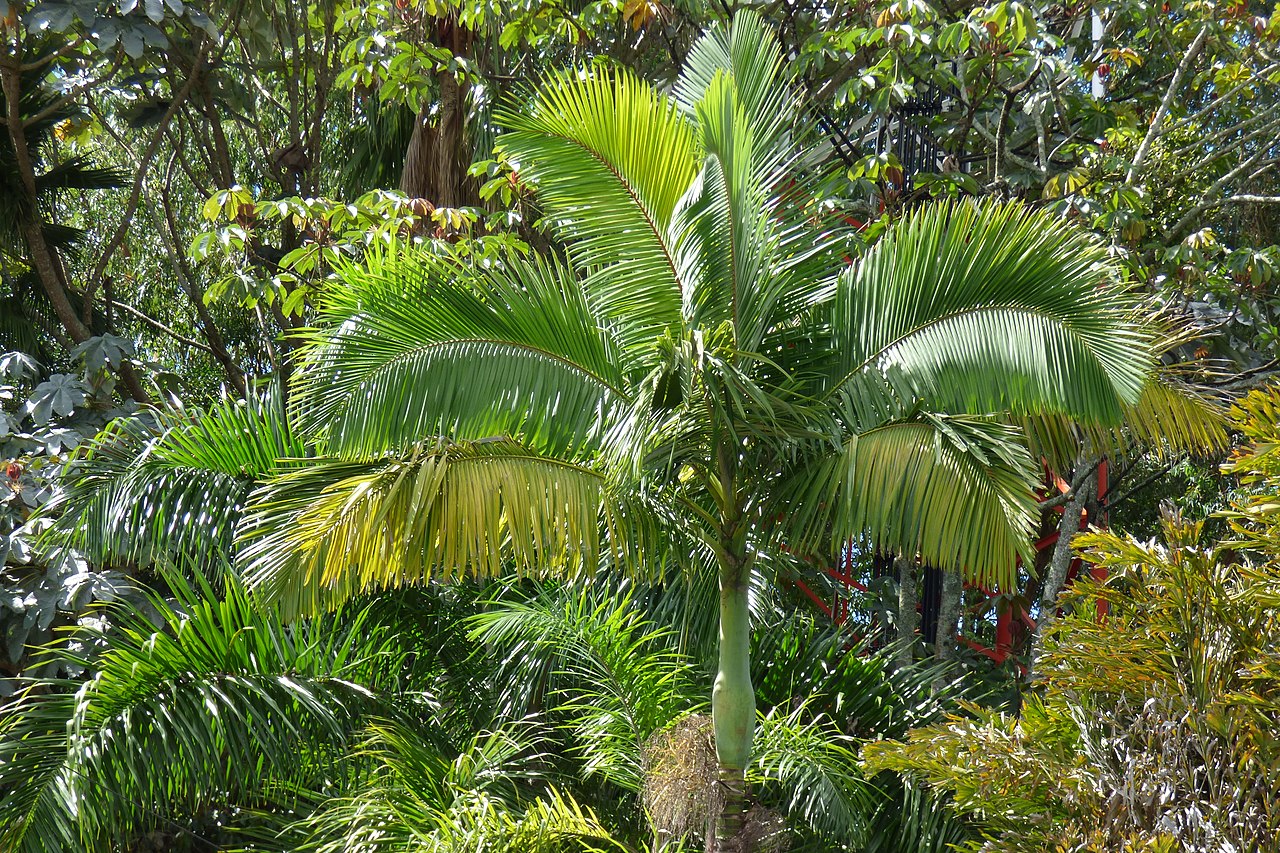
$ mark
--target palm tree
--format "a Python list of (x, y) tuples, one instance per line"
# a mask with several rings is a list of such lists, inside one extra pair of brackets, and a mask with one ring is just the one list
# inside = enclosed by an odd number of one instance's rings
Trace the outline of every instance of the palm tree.
[[(1148, 339), (1101, 248), (1061, 220), (1011, 204), (944, 203), (908, 215), (851, 266), (844, 263), (848, 240), (807, 220), (792, 179), (800, 149), (789, 122), (800, 106), (777, 46), (757, 15), (742, 13), (698, 42), (672, 98), (623, 72), (600, 69), (554, 75), (537, 95), (502, 115), (502, 148), (537, 192), (565, 255), (478, 259), (440, 247), (394, 248), (346, 271), (311, 338), (293, 399), (290, 429), (314, 451), (308, 460), (264, 460), (237, 478), (234, 459), (213, 459), (215, 472), (239, 489), (265, 479), (246, 504), (225, 502), (219, 529), (235, 530), (239, 560), (255, 590), (294, 614), (325, 609), (366, 590), (466, 575), (616, 569), (654, 575), (672, 565), (712, 566), (719, 588), (719, 652), (711, 707), (724, 805), (717, 830), (719, 850), (744, 850), (745, 779), (757, 721), (749, 655), (751, 583), (770, 571), (858, 534), (887, 551), (963, 573), (986, 584), (1007, 580), (1033, 528), (1035, 470), (1018, 419), (1117, 425), (1154, 375)], [(151, 466), (124, 464), (129, 489), (107, 495), (103, 507), (131, 498), (170, 508), (165, 472), (196, 456), (179, 425), (156, 437)], [(82, 514), (90, 538), (149, 554), (183, 543), (183, 513), (128, 531), (132, 510)], [(215, 441), (235, 445), (241, 428), (224, 416)]]
[(311, 341), (294, 403), (301, 428), (323, 440), (323, 456), (271, 480), (252, 505), (244, 556), (256, 588), (299, 612), (321, 608), (365, 589), (470, 573), (593, 569), (601, 560), (643, 571), (646, 562), (687, 558), (714, 560), (720, 589), (720, 651), (712, 703), (717, 758), (726, 795), (718, 849), (738, 850), (755, 715), (749, 656), (748, 587), (753, 572), (854, 535), (990, 583), (1007, 577), (1026, 544), (1033, 517), (1031, 457), (1004, 413), (1063, 416), (1086, 423), (1118, 423), (1153, 371), (1149, 347), (1101, 249), (1063, 222), (1012, 204), (942, 204), (908, 216), (851, 267), (842, 264), (843, 242), (806, 222), (783, 182), (797, 155), (788, 120), (798, 107), (779, 50), (757, 16), (742, 14), (699, 41), (672, 98), (622, 72), (595, 70), (554, 75), (530, 102), (502, 113), (502, 148), (536, 186), (549, 223), (565, 241), (567, 258), (509, 256), (487, 264), (438, 250), (394, 250), (346, 273)]

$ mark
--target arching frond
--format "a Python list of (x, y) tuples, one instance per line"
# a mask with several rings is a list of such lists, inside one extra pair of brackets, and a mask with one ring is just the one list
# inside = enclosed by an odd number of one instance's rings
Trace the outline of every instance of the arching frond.
[(793, 822), (818, 834), (832, 843), (848, 844), (863, 836), (877, 800), (876, 789), (863, 776), (858, 766), (857, 741), (840, 731), (833, 719), (811, 715), (802, 700), (795, 708), (788, 711), (776, 710), (760, 717), (754, 750), (755, 756), (749, 775), (770, 799), (775, 800)]
[[(551, 704), (571, 734), (575, 750), (584, 758), (586, 775), (597, 775), (627, 790), (639, 792), (642, 781), (642, 748), (649, 735), (699, 705), (698, 693), (689, 677), (690, 661), (673, 649), (675, 634), (648, 622), (627, 596), (617, 598), (594, 593), (587, 587), (552, 589), (530, 601), (502, 601), (470, 620), (473, 638), (496, 650), (509, 663), (500, 677), (507, 681), (507, 713), (522, 713), (539, 705)], [(550, 695), (527, 695), (536, 686)]]
[(498, 112), (498, 122), (507, 129), (498, 144), (538, 186), (538, 198), (547, 208), (557, 229), (569, 239), (571, 254), (577, 264), (593, 271), (589, 281), (591, 305), (616, 328), (623, 358), (631, 358), (651, 345), (662, 332), (679, 324), (682, 292), (668, 231), (675, 206), (692, 181), (697, 166), (693, 128), (670, 100), (629, 73), (595, 69), (590, 72), (553, 75), (527, 110)]
[(554, 453), (571, 455), (598, 439), (611, 410), (625, 400), (616, 346), (587, 305), (584, 293), (573, 272), (554, 260), (527, 260), (511, 255), (492, 265), (476, 266), (462, 260), (413, 249), (391, 251), (343, 272), (343, 283), (326, 303), (321, 329), (314, 333), (299, 379), (295, 403), (305, 425), (326, 435), (330, 453), (349, 460), (405, 451), (415, 443), (436, 435), (473, 440), (509, 434)]
[(1036, 482), (1032, 462), (1015, 429), (1000, 424), (967, 418), (924, 416), (915, 419), (889, 423), (846, 440), (842, 451), (798, 471), (782, 492), (788, 516), (782, 527), (795, 532), (792, 542), (821, 542), (826, 535), (837, 541), (865, 534), (878, 548), (917, 556), (933, 565), (961, 572), (984, 585), (1011, 588), (1017, 558), (1030, 558), (1029, 538), (1037, 516), (1033, 493)]
[(790, 84), (786, 63), (776, 36), (755, 10), (740, 10), (729, 23), (714, 24), (694, 45), (687, 58), (675, 91), (675, 97), (688, 114), (694, 115), (719, 78), (731, 77), (744, 121), (752, 129), (755, 145), (747, 155), (756, 177), (763, 180), (778, 177), (778, 171), (790, 156), (787, 143), (799, 106), (799, 98)]
[[(207, 805), (258, 802), (272, 791), (272, 782), (302, 781), (315, 774), (338, 772), (337, 756), (367, 711), (382, 706), (374, 678), (383, 642), (358, 616), (284, 627), (277, 612), (259, 610), (232, 579), (222, 600), (172, 579), (176, 603), (150, 593), (147, 605), (162, 626), (157, 630), (143, 608), (123, 603), (112, 607), (112, 628), (83, 624), (72, 633), (73, 642), (49, 653), (91, 667), (94, 676), (81, 685), (39, 680), (0, 709), (0, 839), (5, 850), (47, 853), (69, 850), (114, 849), (159, 820), (182, 820)], [(86, 660), (73, 649), (100, 646), (107, 650)]]
[(276, 471), (284, 459), (305, 455), (305, 446), (286, 419), (277, 388), (242, 400), (225, 400), (204, 411), (150, 411), (139, 417), (116, 419), (92, 441), (80, 446), (64, 474), (64, 485), (43, 513), (56, 519), (45, 541), (72, 546), (100, 562), (125, 561), (146, 564), (160, 557), (206, 562), (229, 556), (246, 499), (253, 486)]
[(51, 167), (35, 178), (37, 193), (43, 193), (67, 189), (108, 189), (118, 187), (125, 183), (124, 175), (117, 169), (94, 167), (88, 157), (80, 156), (70, 158)]
[(1080, 421), (1118, 424), (1127, 405), (1137, 403), (1152, 366), (1150, 347), (1131, 318), (1131, 304), (1110, 281), (1114, 275), (1099, 246), (1068, 223), (1018, 205), (989, 203), (936, 203), (903, 219), (841, 279), (832, 304), (832, 334), (836, 358), (827, 396), (841, 395), (851, 376), (870, 370), (895, 373), (921, 398), (948, 411), (1066, 414)]
[(431, 577), (497, 576), (510, 567), (518, 572), (565, 573), (593, 570), (601, 559), (632, 560), (635, 539), (651, 540), (651, 515), (628, 511), (624, 501), (612, 499), (602, 475), (587, 467), (543, 456), (510, 440), (496, 439), (478, 442), (420, 445), (404, 458), (352, 462), (333, 459), (309, 460), (268, 483), (255, 495), (246, 524), (244, 561), (253, 587), (293, 613), (320, 610), (372, 589), (424, 583)]
[(794, 697), (805, 697), (810, 717), (822, 714), (834, 719), (846, 720), (844, 732), (858, 738), (904, 736), (910, 728), (942, 719), (949, 696), (935, 691), (934, 684), (947, 677), (947, 664), (934, 661), (915, 662), (908, 668), (897, 663), (892, 646), (873, 650), (855, 645), (856, 653), (851, 653), (848, 627), (837, 625), (811, 611), (790, 612), (772, 624), (757, 626), (753, 632), (753, 683), (763, 707), (780, 708), (789, 713)]

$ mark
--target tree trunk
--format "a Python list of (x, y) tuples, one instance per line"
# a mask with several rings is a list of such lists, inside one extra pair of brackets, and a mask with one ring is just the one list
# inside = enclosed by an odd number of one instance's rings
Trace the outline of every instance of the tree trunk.
[[(466, 146), (465, 132), (467, 85), (446, 69), (437, 74), (438, 102), (421, 104), (407, 151), (399, 188), (409, 197), (426, 199), (435, 207), (452, 208), (476, 204), (479, 200), (473, 180), (466, 174), (471, 158)], [(456, 55), (465, 55), (472, 38), (472, 33), (451, 19), (440, 22), (438, 32), (440, 44), (449, 48)]]
[(950, 660), (955, 658), (957, 636), (963, 597), (963, 576), (957, 571), (949, 571), (944, 573), (940, 599), (938, 621), (935, 640), (936, 655), (941, 660)]
[(1044, 634), (1055, 617), (1057, 598), (1065, 583), (1073, 557), (1072, 541), (1081, 528), (1082, 512), (1096, 485), (1097, 460), (1082, 454), (1077, 463), (1070, 497), (1065, 505), (1058, 527), (1058, 538), (1054, 545), (1040, 598), (1039, 618), (1032, 640), (1030, 656), (1029, 678), (1034, 676)]
[[(92, 331), (78, 316), (69, 298), (60, 259), (45, 238), (36, 184), (35, 163), (29, 148), (21, 112), (22, 81), (20, 68), (15, 65), (21, 60), (15, 58), (14, 65), (7, 64), (0, 68), (0, 79), (5, 101), (5, 120), (24, 197), (23, 208), (20, 213), (22, 230), (30, 261), (58, 319), (72, 340), (80, 344), (92, 337)], [(131, 396), (139, 403), (150, 403), (150, 398), (130, 364), (126, 362), (120, 366), (120, 375)]]
[(917, 591), (916, 562), (914, 558), (908, 558), (900, 555), (897, 559), (898, 563), (899, 587), (898, 638), (897, 661), (900, 666), (910, 666), (914, 659), (915, 636), (919, 620), (917, 609)]
[(747, 803), (745, 774), (751, 755), (755, 723), (755, 697), (750, 675), (749, 569), (742, 560), (733, 565), (722, 565), (720, 571), (720, 608), (719, 669), (714, 683), (712, 699), (712, 717), (719, 773), (718, 779), (724, 803), (715, 828), (714, 847), (709, 847), (709, 853), (748, 853), (743, 835)]

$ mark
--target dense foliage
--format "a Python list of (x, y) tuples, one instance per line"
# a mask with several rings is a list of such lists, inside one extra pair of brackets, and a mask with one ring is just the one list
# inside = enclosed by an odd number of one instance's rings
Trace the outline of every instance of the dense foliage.
[(1280, 370), (1280, 11), (1257, 0), (938, 3), (915, 0), (287, 0), (0, 0), (0, 848), (20, 850), (729, 850), (1162, 849), (1275, 846), (1271, 640), (1275, 610), (1275, 395), (1249, 392)]
[[(1097, 850), (1270, 849), (1280, 842), (1280, 813), (1276, 811), (1280, 664), (1280, 552), (1275, 547), (1278, 530), (1276, 449), (1280, 438), (1280, 391), (1252, 392), (1234, 412), (1251, 443), (1233, 456), (1229, 466), (1256, 495), (1230, 512), (1231, 533), (1219, 542), (1203, 541), (1202, 524), (1167, 511), (1161, 541), (1141, 542), (1108, 533), (1094, 533), (1079, 540), (1088, 560), (1112, 572), (1105, 582), (1081, 581), (1059, 603), (1070, 612), (1048, 632), (1042, 657), (1045, 691), (1028, 699), (1017, 716), (974, 709), (975, 714), (911, 732), (907, 743), (880, 742), (868, 745), (863, 754), (870, 766), (915, 774), (954, 794), (954, 807), (981, 819), (987, 839), (972, 846), (986, 851), (1040, 849)], [(1106, 617), (1098, 619), (1094, 602), (1106, 603)]]

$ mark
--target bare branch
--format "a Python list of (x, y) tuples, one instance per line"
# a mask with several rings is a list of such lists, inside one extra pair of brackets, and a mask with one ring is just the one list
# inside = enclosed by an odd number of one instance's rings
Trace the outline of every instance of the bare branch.
[(212, 349), (202, 342), (184, 335), (129, 304), (113, 300), (106, 300), (111, 307), (124, 311), (135, 317), (148, 326), (171, 337), (176, 341), (190, 347), (212, 354)]
[(1216, 180), (1202, 195), (1202, 201), (1186, 212), (1165, 235), (1170, 238), (1176, 239), (1190, 226), (1194, 219), (1205, 211), (1218, 206), (1221, 202), (1221, 193), (1223, 188), (1241, 174), (1246, 172), (1261, 160), (1264, 150), (1260, 150), (1239, 165)]
[(1150, 124), (1147, 132), (1126, 174), (1126, 183), (1132, 184), (1136, 177), (1139, 169), (1147, 157), (1162, 124), (1169, 111), (1175, 95), (1180, 89), (1185, 75), (1207, 39), (1209, 28), (1206, 23), (1199, 31), (1181, 60), (1158, 109)]
[(1280, 204), (1280, 196), (1263, 196), (1247, 194), (1238, 194), (1224, 198), (1220, 202), (1221, 204), (1242, 203), (1269, 204)]
[(1272, 63), (1259, 71), (1252, 74), (1243, 81), (1215, 98), (1203, 107), (1179, 120), (1179, 124), (1188, 124), (1197, 121), (1217, 108), (1244, 89), (1257, 84), (1258, 82), (1267, 80), (1271, 74), (1280, 69), (1280, 63)]
[(77, 36), (59, 49), (31, 62), (19, 65), (19, 70), (24, 73), (36, 71), (64, 56), (69, 54), (80, 48), (86, 41), (83, 37)]
[(1125, 492), (1119, 498), (1112, 498), (1108, 497), (1103, 500), (1104, 506), (1108, 511), (1123, 503), (1137, 493), (1151, 485), (1170, 471), (1178, 462), (1182, 461), (1183, 457), (1179, 456), (1172, 459), (1161, 468), (1141, 481), (1136, 485)]

